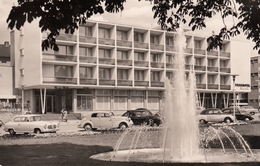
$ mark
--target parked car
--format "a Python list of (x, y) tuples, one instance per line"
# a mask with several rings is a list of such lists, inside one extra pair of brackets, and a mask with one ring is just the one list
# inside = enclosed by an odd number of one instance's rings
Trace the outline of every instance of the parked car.
[[(245, 114), (241, 113), (236, 107), (235, 111), (235, 115), (237, 120), (249, 121), (255, 119), (249, 114)], [(228, 114), (233, 115), (234, 113), (234, 108), (224, 108), (226, 109), (222, 109), (222, 111), (224, 114)]]
[(98, 130), (111, 129), (118, 128), (122, 130), (124, 130), (128, 127), (132, 126), (133, 124), (132, 120), (129, 118), (128, 117), (116, 116), (111, 112), (107, 111), (93, 111), (95, 112), (90, 112), (83, 118), (78, 126), (78, 128), (83, 128), (88, 131), (92, 130), (93, 129), (100, 129)]
[(6, 123), (5, 122), (4, 129), (5, 131), (10, 133), (12, 135), (16, 134), (31, 133), (35, 133), (37, 134), (49, 132), (56, 132), (59, 130), (59, 126), (58, 122), (43, 121), (40, 115), (32, 114), (27, 114), (23, 115), (19, 115), (15, 116), (12, 120)]
[(133, 110), (129, 110), (122, 115), (123, 116), (131, 118), (132, 122), (133, 120), (134, 125), (140, 125), (145, 124), (153, 126), (155, 123), (158, 127), (162, 122), (162, 121), (159, 114), (158, 115), (158, 116), (153, 115), (148, 109), (144, 108), (140, 108)]
[[(253, 115), (257, 113), (259, 113), (258, 109), (253, 108), (252, 106), (235, 106), (239, 111), (243, 114), (248, 114)], [(230, 106), (229, 108), (233, 108), (234, 106)]]
[(222, 122), (229, 123), (234, 121), (235, 120), (233, 115), (225, 114), (218, 108), (207, 108), (209, 109), (204, 109), (201, 113), (197, 115), (197, 119), (200, 123), (204, 123), (205, 124), (209, 122)]

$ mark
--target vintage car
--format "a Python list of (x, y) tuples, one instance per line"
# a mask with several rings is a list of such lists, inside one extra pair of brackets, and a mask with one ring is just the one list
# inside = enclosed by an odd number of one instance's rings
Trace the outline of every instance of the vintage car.
[(234, 122), (235, 118), (234, 116), (229, 114), (225, 114), (218, 108), (207, 108), (209, 109), (204, 109), (201, 113), (197, 115), (197, 119), (200, 123), (205, 124), (209, 122), (217, 123), (219, 122), (223, 122), (227, 123)]
[(37, 134), (49, 132), (56, 132), (59, 130), (59, 126), (58, 122), (44, 121), (42, 119), (40, 115), (32, 114), (27, 114), (23, 115), (18, 115), (13, 118), (12, 121), (5, 123), (4, 128), (5, 131), (10, 133), (12, 135), (16, 134), (31, 133), (35, 133)]
[(92, 111), (94, 112), (89, 112), (89, 113), (84, 116), (86, 117), (83, 118), (78, 126), (78, 128), (83, 128), (87, 131), (89, 131), (94, 129), (103, 130), (112, 129), (116, 129), (124, 130), (128, 127), (132, 126), (133, 124), (132, 120), (129, 118), (128, 117), (116, 116), (111, 112), (107, 111)]
[[(236, 109), (240, 111), (241, 114), (256, 115), (254, 114), (259, 113), (258, 109), (256, 109), (251, 106), (235, 106)], [(229, 108), (234, 108), (234, 106), (230, 106)]]
[[(240, 112), (238, 108), (235, 108), (235, 115), (237, 120), (248, 121), (255, 119), (249, 114), (244, 114)], [(222, 109), (222, 111), (225, 115), (226, 114), (234, 115), (234, 108), (224, 108), (226, 109)]]

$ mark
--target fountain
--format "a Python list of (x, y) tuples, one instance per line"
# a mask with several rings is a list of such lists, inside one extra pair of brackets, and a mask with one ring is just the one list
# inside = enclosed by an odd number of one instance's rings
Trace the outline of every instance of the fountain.
[(110, 161), (120, 161), (154, 163), (229, 163), (260, 162), (260, 153), (256, 151), (252, 151), (249, 146), (240, 134), (230, 127), (226, 125), (215, 127), (210, 127), (199, 129), (196, 117), (196, 83), (195, 74), (190, 68), (189, 73), (185, 73), (185, 64), (183, 51), (186, 46), (186, 39), (182, 32), (182, 28), (179, 28), (175, 46), (178, 53), (174, 58), (173, 65), (178, 66), (178, 69), (173, 72), (174, 78), (170, 80), (165, 80), (166, 89), (164, 95), (164, 108), (162, 108), (162, 115), (164, 122), (162, 127), (147, 127), (149, 126), (133, 127), (128, 129), (122, 134), (112, 152), (104, 153), (91, 156), (91, 158), (96, 159)]

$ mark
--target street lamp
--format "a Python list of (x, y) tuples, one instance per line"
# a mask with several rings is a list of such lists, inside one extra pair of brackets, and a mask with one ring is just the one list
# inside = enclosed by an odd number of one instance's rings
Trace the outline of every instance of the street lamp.
[(235, 92), (235, 82), (236, 76), (240, 76), (237, 74), (233, 74), (229, 75), (232, 76), (233, 80), (233, 110), (234, 122), (236, 122), (235, 109), (236, 111), (236, 105)]

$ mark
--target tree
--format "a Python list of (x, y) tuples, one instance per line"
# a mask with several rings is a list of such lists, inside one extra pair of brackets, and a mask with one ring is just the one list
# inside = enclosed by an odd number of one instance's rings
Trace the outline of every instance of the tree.
[[(194, 30), (206, 28), (206, 20), (211, 18), (219, 13), (223, 21), (223, 28), (221, 28), (218, 34), (212, 34), (207, 40), (209, 43), (208, 50), (219, 47), (221, 48), (223, 40), (236, 36), (241, 33), (245, 34), (247, 38), (255, 43), (254, 49), (259, 50), (260, 44), (260, 20), (258, 16), (260, 15), (260, 0), (175, 0), (146, 0), (151, 2), (154, 19), (158, 19), (158, 23), (162, 29), (169, 31), (175, 31), (181, 23), (187, 24)], [(73, 33), (78, 28), (78, 24), (82, 24), (86, 23), (86, 20), (95, 14), (102, 14), (106, 11), (112, 13), (123, 11), (126, 0), (18, 0), (18, 6), (13, 6), (7, 19), (8, 27), (11, 29), (15, 28), (19, 30), (24, 24), (26, 22), (30, 23), (39, 17), (39, 26), (42, 31), (51, 31), (46, 40), (42, 41), (42, 49), (51, 48), (58, 51), (55, 38), (59, 35), (60, 30), (65, 30), (65, 33)], [(233, 18), (233, 26), (229, 27), (226, 26), (225, 21), (229, 17)]]

